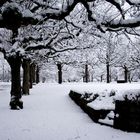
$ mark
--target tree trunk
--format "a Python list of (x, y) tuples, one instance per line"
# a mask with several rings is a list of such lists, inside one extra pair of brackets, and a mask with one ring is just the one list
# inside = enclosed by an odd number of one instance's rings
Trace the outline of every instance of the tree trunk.
[(131, 83), (133, 79), (133, 77), (131, 77), (131, 73), (132, 72), (128, 71), (128, 82), (130, 82)]
[(107, 83), (110, 83), (110, 66), (108, 62), (107, 62), (106, 66), (107, 72)]
[(124, 77), (126, 84), (128, 81), (128, 70), (126, 66), (124, 66)]
[(38, 84), (40, 81), (39, 72), (39, 68), (40, 67), (36, 66), (36, 83)]
[[(6, 55), (6, 59), (10, 66), (11, 70), (11, 94), (10, 92), (11, 96), (11, 99), (9, 104), (12, 110), (13, 109), (17, 109), (21, 108), (22, 110), (23, 106), (23, 102), (21, 100), (22, 95), (21, 92), (21, 86), (20, 71), (21, 61), (21, 57), (19, 53), (20, 52), (14, 52), (17, 54), (12, 55), (12, 54), (9, 56), (7, 57)], [(10, 43), (14, 44), (15, 42), (15, 38), (16, 38), (18, 34), (18, 30), (17, 29), (12, 31), (13, 32), (12, 39), (11, 37), (12, 42)]]
[(30, 68), (28, 69), (30, 69), (29, 74), (29, 79), (30, 77), (29, 82), (30, 83), (29, 86), (31, 89), (33, 86), (33, 75), (32, 70), (33, 72), (32, 68), (32, 64), (30, 64)]
[(33, 62), (31, 68), (32, 66), (32, 82), (35, 83), (36, 83), (36, 64), (34, 63)]
[(94, 81), (93, 72), (91, 75), (91, 80), (89, 81), (93, 82)]
[(25, 59), (24, 59), (22, 64), (23, 70), (23, 82), (22, 93), (25, 95), (29, 95), (30, 79), (30, 61)]
[(103, 75), (101, 75), (100, 78), (101, 78), (101, 82), (103, 82)]
[(21, 59), (19, 55), (15, 55), (17, 56), (13, 56), (7, 59), (8, 62), (11, 68), (11, 99), (10, 103), (11, 109), (16, 109), (21, 108), (22, 110), (23, 106), (23, 102), (20, 100), (22, 96), (21, 91), (21, 84), (20, 73)]
[(36, 80), (35, 75), (36, 77), (35, 70), (35, 64), (33, 63), (31, 64), (30, 65), (30, 81), (29, 79), (30, 83), (30, 88), (34, 87), (33, 86), (33, 82), (34, 84), (36, 82), (35, 78)]
[(109, 82), (112, 82), (112, 78), (111, 69), (109, 68), (110, 73), (109, 76)]
[(61, 84), (62, 82), (62, 65), (61, 64), (57, 64), (58, 72), (58, 83)]
[(86, 63), (85, 68), (85, 82), (88, 83), (89, 81), (89, 76), (88, 69), (88, 65)]

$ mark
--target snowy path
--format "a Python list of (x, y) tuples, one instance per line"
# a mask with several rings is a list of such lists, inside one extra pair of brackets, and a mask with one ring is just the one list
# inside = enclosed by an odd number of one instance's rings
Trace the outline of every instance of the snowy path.
[(109, 127), (101, 126), (92, 122), (88, 116), (67, 96), (71, 87), (74, 87), (71, 85), (65, 85), (39, 84), (32, 89), (30, 96), (23, 96), (24, 106), (24, 110), (19, 110), (11, 111), (7, 106), (9, 99), (9, 90), (1, 90), (0, 93), (0, 140), (140, 140), (140, 134), (132, 133), (128, 133), (118, 130)]

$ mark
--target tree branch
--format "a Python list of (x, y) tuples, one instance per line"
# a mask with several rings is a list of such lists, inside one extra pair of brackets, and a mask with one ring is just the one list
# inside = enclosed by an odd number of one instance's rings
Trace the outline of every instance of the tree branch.
[(0, 52), (2, 52), (4, 56), (5, 59), (6, 57), (6, 53), (5, 49), (0, 47)]
[(120, 22), (116, 20), (117, 21), (103, 23), (101, 24), (108, 28), (107, 30), (112, 30), (110, 29), (114, 30), (112, 29), (117, 30), (121, 30), (123, 28), (129, 28), (127, 27), (132, 28), (139, 27), (140, 25), (140, 18), (134, 18), (136, 19), (131, 19), (121, 20)]
[(129, 5), (133, 5), (140, 6), (140, 2), (136, 1), (135, 2), (131, 0), (126, 0), (126, 1)]
[(120, 2), (118, 2), (115, 0), (105, 0), (115, 6), (120, 12), (124, 20), (124, 18), (123, 11), (119, 3)]
[(11, 2), (11, 0), (0, 0), (0, 7), (4, 5), (3, 4), (7, 2)]

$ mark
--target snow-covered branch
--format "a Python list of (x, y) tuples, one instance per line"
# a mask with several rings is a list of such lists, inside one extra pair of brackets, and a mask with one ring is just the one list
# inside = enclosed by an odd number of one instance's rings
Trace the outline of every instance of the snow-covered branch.
[(139, 27), (140, 25), (140, 18), (131, 18), (133, 19), (129, 19), (118, 21), (120, 20), (113, 21), (109, 23), (103, 23), (104, 27), (105, 26), (109, 28), (107, 30), (111, 29), (114, 30), (112, 29), (117, 30), (121, 30), (123, 28), (129, 28), (127, 27), (132, 28)]
[(0, 8), (4, 3), (12, 1), (10, 0), (0, 0)]
[(1, 51), (4, 55), (6, 53), (5, 49), (2, 47), (0, 47), (0, 53)]

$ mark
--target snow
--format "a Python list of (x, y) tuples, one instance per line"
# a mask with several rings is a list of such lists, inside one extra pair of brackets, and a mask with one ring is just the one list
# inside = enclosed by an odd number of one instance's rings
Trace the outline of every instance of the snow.
[(11, 2), (13, 3), (6, 3), (4, 7), (2, 7), (2, 12), (3, 12), (10, 9), (16, 9), (20, 14), (21, 12), (21, 8), (17, 3)]
[(113, 122), (114, 116), (114, 112), (112, 111), (109, 113), (108, 113), (105, 119), (99, 119), (99, 122), (102, 123), (107, 124), (111, 126), (113, 126), (114, 120)]
[(109, 118), (104, 118), (106, 119), (99, 119), (99, 122), (102, 123), (107, 124), (112, 126), (113, 124), (113, 120), (109, 120)]
[(106, 97), (102, 99), (99, 98), (92, 102), (87, 104), (87, 105), (96, 110), (102, 110), (100, 109), (109, 110), (115, 110), (115, 104), (112, 103), (113, 99), (111, 98), (106, 98)]
[(28, 96), (23, 96), (24, 106), (24, 110), (10, 110), (8, 107), (10, 96), (9, 94), (10, 90), (10, 84), (0, 83), (0, 126), (1, 124), (0, 131), (0, 140), (77, 140), (75, 139), (84, 140), (130, 140), (134, 139), (135, 140), (140, 140), (140, 133), (129, 133), (109, 127), (94, 123), (68, 96), (70, 89), (82, 90), (89, 89), (99, 90), (102, 89), (132, 89), (136, 89), (140, 88), (140, 84), (108, 84), (102, 83), (104, 84), (93, 83), (85, 84), (81, 83), (77, 84), (76, 83), (72, 84), (61, 84), (63, 85), (45, 83), (36, 85), (31, 91), (31, 94)]
[(110, 119), (114, 119), (114, 112), (112, 111), (106, 116)]
[(124, 101), (125, 99), (133, 101), (140, 101), (140, 90), (138, 89), (130, 89), (132, 90), (127, 90), (121, 91), (121, 95), (120, 93), (119, 95), (115, 97), (115, 100), (119, 100)]
[(131, 3), (136, 4), (140, 4), (140, 1), (138, 0), (129, 0)]
[(114, 101), (114, 96), (110, 96), (110, 92), (109, 92), (106, 90), (102, 91), (104, 92), (99, 92), (99, 96), (92, 102), (87, 104), (87, 105), (96, 110), (102, 110), (100, 109), (109, 110), (115, 110), (115, 101), (114, 103), (115, 99)]
[[(115, 100), (125, 100), (126, 96), (128, 100), (140, 100), (140, 89), (139, 84), (123, 84), (123, 87), (122, 84), (114, 84), (116, 83), (109, 84), (101, 83), (103, 84), (93, 83), (96, 85), (90, 84), (87, 85), (89, 86), (85, 86), (80, 88), (73, 88), (74, 91), (81, 94), (83, 99), (85, 95), (88, 95), (89, 97), (85, 99), (90, 102), (86, 105), (96, 110), (115, 110)], [(97, 93), (98, 96), (95, 100), (94, 95), (96, 95)]]
[(34, 15), (30, 10), (26, 9), (25, 11), (24, 9), (23, 16), (24, 17), (34, 17)]

